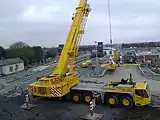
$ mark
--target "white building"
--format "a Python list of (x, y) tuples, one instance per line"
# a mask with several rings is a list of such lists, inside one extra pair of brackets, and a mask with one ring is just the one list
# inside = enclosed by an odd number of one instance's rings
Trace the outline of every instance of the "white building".
[(24, 61), (19, 58), (10, 58), (12, 59), (8, 59), (0, 60), (0, 75), (7, 75), (12, 74), (17, 72), (25, 70), (24, 69)]
[(116, 49), (115, 48), (107, 47), (103, 47), (103, 49), (107, 54), (108, 55), (113, 55), (114, 53), (112, 52)]

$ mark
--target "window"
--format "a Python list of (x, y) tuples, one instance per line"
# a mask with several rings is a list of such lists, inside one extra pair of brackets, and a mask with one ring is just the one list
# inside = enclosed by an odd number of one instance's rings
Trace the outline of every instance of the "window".
[(148, 93), (145, 91), (147, 90), (143, 90), (144, 99), (145, 98), (149, 98)]
[(10, 71), (11, 72), (13, 72), (13, 66), (9, 67)]
[(148, 98), (149, 97), (146, 91), (147, 90), (137, 90), (136, 89), (135, 94), (144, 98)]
[(136, 90), (135, 93), (136, 95), (141, 96), (142, 96), (142, 90)]
[(151, 95), (151, 91), (148, 85), (146, 86), (146, 90), (149, 95)]

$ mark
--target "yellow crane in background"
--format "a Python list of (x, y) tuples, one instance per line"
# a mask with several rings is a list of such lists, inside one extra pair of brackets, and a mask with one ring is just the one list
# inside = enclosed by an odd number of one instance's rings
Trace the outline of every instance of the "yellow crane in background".
[[(62, 97), (68, 93), (69, 93), (71, 88), (79, 83), (79, 78), (78, 74), (74, 69), (75, 58), (76, 58), (78, 51), (80, 42), (84, 33), (84, 29), (87, 21), (88, 16), (91, 10), (91, 9), (88, 3), (87, 4), (87, 0), (80, 0), (80, 2), (77, 8), (76, 7), (76, 12), (74, 13), (74, 17), (72, 18), (73, 22), (66, 41), (59, 60), (58, 64), (53, 72), (50, 76), (41, 78), (37, 81), (33, 83), (28, 85), (28, 87), (29, 93), (33, 95), (33, 96), (50, 97)], [(66, 74), (67, 68), (69, 61), (70, 63), (70, 67), (69, 74)]]
[(81, 69), (82, 68), (86, 68), (90, 66), (88, 65), (92, 65), (92, 60), (87, 60), (83, 62), (80, 64)]

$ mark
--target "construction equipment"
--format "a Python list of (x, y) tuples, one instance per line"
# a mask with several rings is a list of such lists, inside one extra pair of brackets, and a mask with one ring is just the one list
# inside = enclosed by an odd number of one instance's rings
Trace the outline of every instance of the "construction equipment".
[(90, 66), (88, 65), (92, 65), (92, 60), (88, 60), (83, 62), (82, 62), (80, 66), (82, 68), (86, 68)]
[(120, 50), (119, 52), (116, 48), (113, 52), (113, 59), (116, 63), (116, 65), (119, 61), (120, 63)]
[(108, 70), (113, 71), (116, 69), (116, 64), (112, 58), (111, 61), (111, 62), (109, 66)]
[(151, 92), (148, 83), (144, 82), (133, 82), (132, 76), (130, 73), (130, 78), (125, 80), (123, 77), (121, 80), (121, 82), (111, 82), (107, 84), (104, 86), (105, 98), (104, 98), (107, 103), (112, 106), (116, 106), (121, 104), (122, 105), (126, 107), (139, 106), (149, 105), (151, 102)]
[(89, 102), (94, 98), (96, 99), (96, 103), (103, 103), (109, 105), (113, 107), (122, 106), (126, 107), (141, 106), (149, 105), (151, 102), (151, 92), (148, 83), (144, 81), (140, 82), (134, 82), (131, 74), (130, 73), (130, 78), (125, 80), (123, 77), (120, 82), (115, 82), (109, 81), (105, 84), (97, 83), (91, 84), (84, 83), (80, 83), (71, 89), (75, 92), (74, 93), (70, 99), (77, 103), (84, 101), (82, 102)]
[[(50, 76), (40, 78), (38, 81), (28, 85), (28, 87), (29, 95), (36, 96), (45, 97), (62, 98), (66, 100), (71, 100), (75, 102), (75, 103), (84, 102), (89, 103), (94, 97), (97, 103), (105, 103), (114, 106), (122, 105), (126, 107), (132, 107), (133, 105), (140, 106), (146, 105), (150, 104), (151, 100), (151, 93), (148, 84), (145, 82), (133, 82), (133, 80), (131, 74), (130, 75), (129, 83), (128, 80), (126, 80), (122, 79), (121, 82), (110, 82), (105, 84), (99, 83), (91, 83), (87, 81), (83, 83), (80, 82), (78, 74), (74, 69), (74, 66), (75, 58), (77, 54), (79, 46), (79, 43), (84, 32), (84, 29), (88, 15), (91, 10), (89, 5), (86, 0), (80, 0), (79, 6), (76, 9), (75, 17), (73, 19), (73, 23), (70, 30), (69, 35), (61, 53), (61, 55), (57, 66), (55, 70)], [(69, 69), (69, 73), (67, 73), (67, 67), (69, 62), (70, 64)]]
[[(74, 69), (74, 67), (75, 59), (78, 53), (79, 45), (80, 42), (83, 34), (84, 34), (84, 30), (87, 20), (89, 14), (91, 10), (91, 9), (88, 3), (87, 4), (87, 0), (80, 0), (79, 6), (76, 8), (76, 12), (74, 13), (74, 17), (72, 17), (73, 22), (71, 28), (66, 42), (61, 53), (61, 55), (57, 66), (53, 72), (50, 76), (40, 78), (39, 80), (33, 83), (28, 85), (28, 87), (29, 93), (33, 95), (33, 96), (50, 97), (62, 97), (68, 93), (69, 93), (71, 88), (79, 83), (79, 79), (78, 74)], [(66, 74), (67, 66), (70, 61), (71, 65), (70, 63), (70, 69), (69, 74)]]
[(110, 60), (105, 64), (104, 65), (105, 70), (110, 71), (114, 71), (116, 68), (116, 64), (112, 58), (110, 58)]

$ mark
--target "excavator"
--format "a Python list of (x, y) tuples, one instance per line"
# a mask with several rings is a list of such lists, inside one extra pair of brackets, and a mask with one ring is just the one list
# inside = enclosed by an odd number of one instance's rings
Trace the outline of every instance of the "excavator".
[[(80, 0), (80, 2), (78, 6), (75, 11), (76, 11), (73, 15), (75, 16), (71, 18), (73, 21), (67, 39), (65, 43), (62, 51), (60, 56), (58, 64), (52, 74), (46, 77), (42, 77), (37, 81), (28, 85), (28, 92), (34, 96), (47, 97), (62, 97), (68, 93), (69, 93), (71, 88), (79, 83), (79, 78), (78, 74), (74, 69), (75, 60), (78, 53), (79, 47), (80, 42), (84, 33), (84, 31), (88, 16), (91, 10), (90, 6), (87, 2), (87, 0)], [(68, 63), (70, 63), (70, 66), (69, 73), (66, 73), (67, 69)]]

